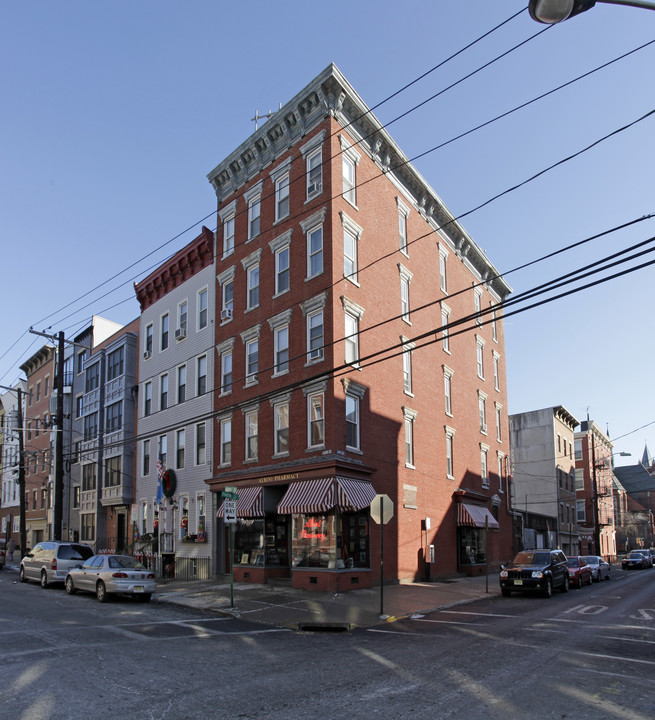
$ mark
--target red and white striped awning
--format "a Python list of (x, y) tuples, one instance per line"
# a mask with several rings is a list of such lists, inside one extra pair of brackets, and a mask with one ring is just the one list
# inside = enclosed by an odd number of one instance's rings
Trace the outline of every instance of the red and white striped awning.
[(488, 526), (489, 529), (499, 529), (498, 522), (487, 508), (482, 506), (465, 503), (460, 503), (457, 508), (457, 522), (458, 526), (464, 526), (482, 528)]
[[(247, 518), (264, 518), (263, 489), (260, 485), (254, 487), (238, 487), (237, 490), (238, 497), (237, 502), (237, 516)], [(217, 517), (224, 517), (224, 500), (217, 512)]]
[(376, 494), (370, 482), (341, 477), (328, 477), (296, 482), (290, 485), (286, 493), (277, 507), (278, 514), (310, 514), (327, 512), (336, 508), (342, 512), (352, 512), (361, 510), (369, 506)]

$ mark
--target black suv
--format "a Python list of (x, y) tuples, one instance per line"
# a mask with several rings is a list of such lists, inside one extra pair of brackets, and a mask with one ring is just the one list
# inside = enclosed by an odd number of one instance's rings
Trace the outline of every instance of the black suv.
[(509, 565), (502, 567), (499, 577), (501, 591), (503, 596), (510, 596), (512, 592), (540, 592), (546, 597), (552, 597), (553, 589), (557, 588), (566, 593), (569, 589), (569, 579), (567, 559), (564, 553), (558, 549), (537, 549), (520, 551)]

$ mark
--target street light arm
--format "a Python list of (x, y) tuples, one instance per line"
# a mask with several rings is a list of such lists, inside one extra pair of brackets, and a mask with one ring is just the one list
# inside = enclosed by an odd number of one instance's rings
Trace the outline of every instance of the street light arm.
[(636, 7), (646, 9), (655, 10), (655, 2), (643, 0), (529, 0), (529, 11), (532, 18), (540, 23), (551, 24), (558, 23), (592, 8), (598, 2)]

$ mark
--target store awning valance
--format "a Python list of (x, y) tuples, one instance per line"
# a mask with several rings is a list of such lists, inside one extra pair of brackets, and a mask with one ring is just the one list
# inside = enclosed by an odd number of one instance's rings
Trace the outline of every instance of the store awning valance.
[[(255, 487), (241, 487), (237, 488), (238, 499), (237, 500), (237, 516), (247, 518), (264, 518), (263, 489), (260, 485)], [(217, 513), (217, 517), (224, 517), (224, 500), (220, 506)]]
[(336, 508), (342, 512), (353, 512), (361, 510), (369, 506), (376, 494), (370, 482), (341, 477), (328, 477), (296, 482), (290, 485), (288, 489), (277, 508), (278, 514), (308, 514), (328, 512)]
[(499, 525), (497, 521), (488, 509), (481, 506), (465, 503), (458, 504), (458, 513), (457, 522), (458, 526), (464, 526), (482, 528), (486, 527), (486, 521), (488, 521), (488, 529), (499, 529)]

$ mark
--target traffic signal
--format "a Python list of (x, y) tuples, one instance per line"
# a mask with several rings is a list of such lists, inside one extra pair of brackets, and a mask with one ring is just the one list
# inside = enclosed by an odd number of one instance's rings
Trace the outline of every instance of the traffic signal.
[(560, 22), (580, 13), (584, 12), (592, 8), (595, 4), (597, 0), (529, 0), (529, 11), (532, 18), (537, 21), (546, 24), (552, 24)]

